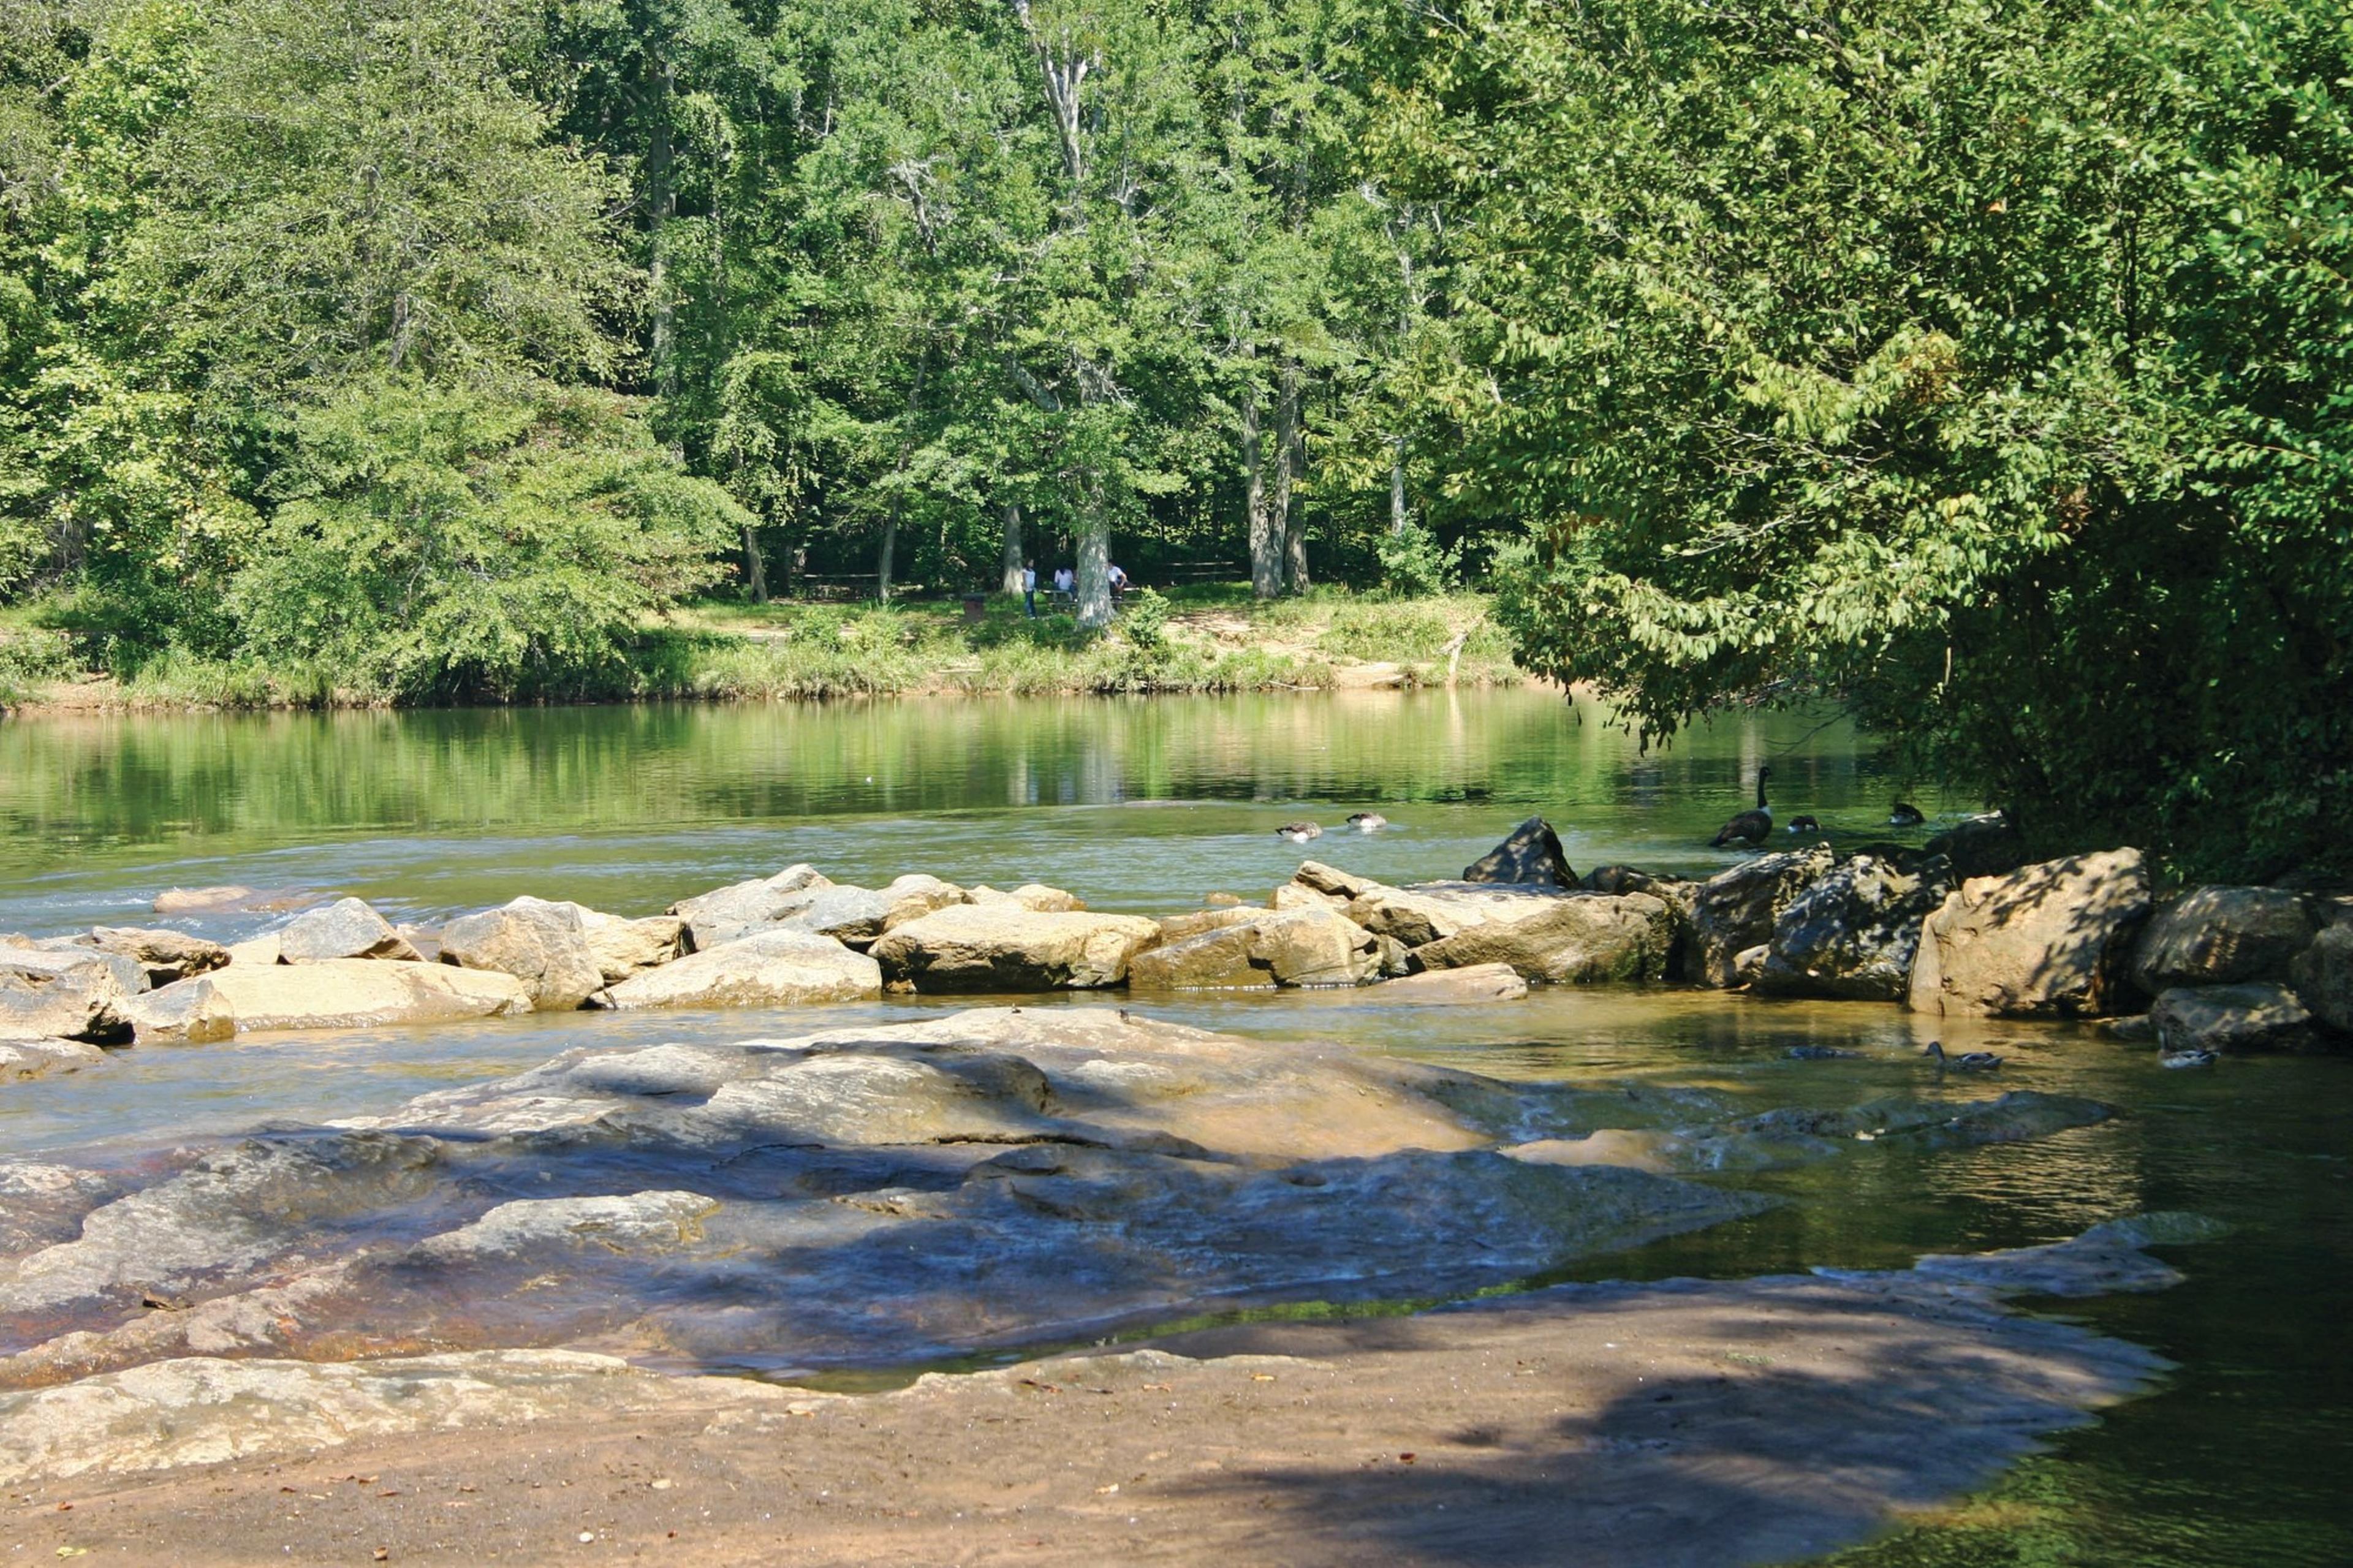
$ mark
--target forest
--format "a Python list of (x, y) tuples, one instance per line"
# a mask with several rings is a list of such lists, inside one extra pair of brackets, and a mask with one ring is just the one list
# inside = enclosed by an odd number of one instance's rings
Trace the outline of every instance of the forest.
[(1526, 668), (1596, 689), (1650, 736), (1729, 703), (1837, 703), (1928, 771), (2061, 844), (2133, 837), (2218, 875), (2344, 859), (2353, 765), (2353, 24), (2336, 0), (5, 0), (0, 6), (0, 602), (118, 671), (158, 660), (259, 660), (408, 701), (562, 696), (693, 597), (1002, 590), (1023, 559), (1078, 567), (1077, 635), (1114, 635), (1106, 567), (1279, 598), (1332, 581), (1398, 595), (1482, 588)]

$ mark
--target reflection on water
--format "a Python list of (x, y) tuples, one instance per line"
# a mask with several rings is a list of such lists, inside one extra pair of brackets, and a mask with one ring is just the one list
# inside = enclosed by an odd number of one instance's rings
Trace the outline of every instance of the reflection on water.
[[(1537, 692), (1471, 696), (1040, 702), (79, 721), (0, 725), (0, 931), (130, 919), (158, 887), (224, 881), (348, 888), (405, 913), (437, 914), (532, 890), (639, 912), (701, 888), (802, 858), (857, 880), (916, 869), (1001, 885), (1034, 878), (1074, 889), (1100, 908), (1178, 910), (1216, 888), (1259, 896), (1300, 858), (1271, 827), (1380, 802), (1400, 830), (1371, 838), (1328, 834), (1313, 854), (1392, 880), (1451, 874), (1531, 811), (1553, 817), (1579, 867), (1613, 859), (1700, 870), (1726, 858), (1702, 847), (1758, 761), (1772, 760), (1784, 814), (1806, 809), (1855, 838), (1876, 837), (1894, 787), (1841, 729), (1795, 719), (1725, 723), (1645, 758), (1620, 733)], [(2069, 1302), (2064, 1310), (2181, 1363), (2170, 1384), (2022, 1464), (1987, 1493), (1841, 1556), (1841, 1568), (2073, 1564), (2337, 1564), (2353, 1559), (2340, 1479), (2353, 1436), (2353, 1371), (2336, 1322), (2353, 1279), (2353, 1131), (2333, 1112), (2353, 1065), (2332, 1059), (2234, 1060), (2210, 1073), (2161, 1073), (2148, 1053), (2063, 1026), (1941, 1024), (1945, 1044), (2009, 1055), (1999, 1081), (1936, 1076), (1922, 1022), (1896, 1009), (1659, 990), (1543, 991), (1523, 1003), (1459, 1008), (1386, 1006), (1375, 993), (1205, 996), (1150, 1006), (1155, 1015), (1247, 1035), (1324, 1037), (1508, 1078), (1700, 1089), (1753, 1110), (1926, 1094), (1977, 1100), (2010, 1087), (2095, 1097), (2125, 1116), (2028, 1142), (1943, 1151), (1889, 1143), (1862, 1157), (1715, 1178), (1788, 1200), (1757, 1217), (1582, 1264), (1578, 1276), (1746, 1275), (1818, 1266), (1903, 1267), (1916, 1254), (2050, 1242), (2135, 1209), (2189, 1209), (2231, 1222), (2225, 1239), (2168, 1251), (2189, 1281), (2165, 1294)], [(124, 1052), (100, 1071), (0, 1089), (0, 1154), (108, 1143), (115, 1153), (281, 1121), (307, 1123), (383, 1111), (424, 1090), (513, 1073), (562, 1051), (791, 1033), (807, 1015), (573, 1016)], [(934, 1000), (826, 1010), (828, 1024), (940, 1013)], [(1792, 1059), (1799, 1045), (1837, 1045), (1851, 1059)]]

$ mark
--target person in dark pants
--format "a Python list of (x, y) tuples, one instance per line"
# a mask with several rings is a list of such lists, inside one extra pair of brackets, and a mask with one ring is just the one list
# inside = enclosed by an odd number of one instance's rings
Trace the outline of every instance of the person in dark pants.
[(1037, 618), (1035, 600), (1037, 579), (1033, 560), (1025, 559), (1022, 571), (1022, 584), (1026, 613), (1029, 618)]

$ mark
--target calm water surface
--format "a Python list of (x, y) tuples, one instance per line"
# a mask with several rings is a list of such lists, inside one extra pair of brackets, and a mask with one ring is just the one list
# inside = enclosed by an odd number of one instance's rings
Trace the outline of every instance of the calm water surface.
[[(1851, 843), (1879, 837), (1896, 793), (1937, 816), (1967, 805), (1882, 769), (1841, 723), (1780, 715), (1715, 725), (1645, 756), (1599, 716), (1533, 691), (1498, 693), (102, 719), (0, 723), (0, 931), (137, 921), (161, 888), (225, 882), (357, 892), (399, 917), (430, 920), (528, 891), (638, 914), (709, 887), (807, 859), (841, 880), (881, 881), (907, 869), (1005, 886), (1036, 879), (1072, 889), (1098, 908), (1173, 912), (1220, 889), (1258, 898), (1302, 857), (1273, 827), (1374, 807), (1398, 826), (1375, 837), (1332, 831), (1306, 853), (1390, 881), (1451, 876), (1524, 816), (1547, 815), (1578, 868), (1614, 861), (1701, 872), (1731, 861), (1704, 843), (1770, 762), (1778, 814), (1810, 813)], [(2093, 1095), (2126, 1109), (2121, 1121), (2021, 1146), (1881, 1154), (1740, 1180), (1790, 1200), (1763, 1217), (1583, 1265), (1581, 1277), (1737, 1276), (1819, 1266), (1904, 1267), (1918, 1253), (2045, 1242), (2140, 1208), (2192, 1209), (2232, 1223), (2228, 1238), (2168, 1253), (2190, 1279), (2168, 1293), (2069, 1303), (2063, 1310), (2180, 1363), (2168, 1383), (2017, 1467), (1988, 1491), (1837, 1559), (1841, 1568), (2084, 1564), (2340, 1564), (2353, 1561), (2353, 1520), (2341, 1479), (2353, 1457), (2353, 1370), (2338, 1336), (2353, 1279), (2353, 1137), (2336, 1108), (2353, 1087), (2353, 1061), (2249, 1060), (2207, 1074), (2161, 1074), (2147, 1053), (2062, 1026), (1992, 1025), (1943, 1029), (1945, 1041), (2009, 1052), (2004, 1084)], [(1920, 1026), (1898, 1009), (1662, 991), (1567, 991), (1487, 1008), (1405, 1008), (1335, 993), (1193, 999), (1153, 1012), (1239, 1033), (1315, 1034), (1504, 1076), (1706, 1085), (1767, 1107), (1986, 1089), (1925, 1076)], [(103, 1070), (0, 1089), (0, 1153), (157, 1143), (281, 1120), (314, 1121), (386, 1110), (422, 1089), (521, 1070), (563, 1049), (785, 1032), (791, 1020), (741, 1014), (550, 1017), (122, 1052)], [(829, 1023), (940, 1010), (913, 1000), (825, 1011)], [(234, 938), (268, 922), (250, 916), (178, 923)], [(1855, 1060), (1791, 1061), (1795, 1044), (1838, 1044)]]

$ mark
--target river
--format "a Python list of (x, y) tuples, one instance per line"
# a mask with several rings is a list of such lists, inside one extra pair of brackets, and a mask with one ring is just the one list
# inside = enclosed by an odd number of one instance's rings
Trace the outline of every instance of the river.
[[(1646, 752), (1599, 714), (1533, 690), (1472, 693), (57, 719), (0, 724), (0, 932), (135, 921), (162, 888), (229, 882), (359, 893), (396, 918), (431, 921), (528, 891), (629, 913), (800, 859), (860, 883), (922, 869), (965, 883), (1051, 882), (1103, 909), (1174, 913), (1221, 890), (1258, 900), (1306, 853), (1392, 882), (1451, 876), (1526, 815), (1551, 818), (1577, 868), (1613, 862), (1700, 874), (1733, 860), (1705, 843), (1767, 761), (1778, 815), (1814, 814), (1837, 840), (1878, 838), (1899, 792), (1937, 818), (1966, 804), (1890, 773), (1842, 722), (1788, 714), (1727, 719)], [(2230, 1224), (2227, 1237), (2165, 1253), (2189, 1278), (2169, 1292), (2067, 1302), (2064, 1312), (2179, 1363), (2164, 1386), (2052, 1443), (1987, 1490), (1839, 1556), (1841, 1565), (2338, 1563), (2353, 1560), (2353, 1523), (2341, 1500), (2353, 1399), (2335, 1316), (2353, 1282), (2353, 1127), (2334, 1109), (2353, 1064), (2329, 1058), (2233, 1059), (2211, 1073), (2160, 1073), (2150, 1052), (2068, 1026), (1947, 1026), (1946, 1042), (2007, 1052), (2004, 1085), (2097, 1097), (2126, 1115), (2037, 1141), (1710, 1178), (1788, 1200), (1758, 1216), (1573, 1266), (1570, 1278), (1735, 1277), (1816, 1267), (1903, 1267), (1915, 1255), (2048, 1242), (2137, 1210), (2189, 1210)], [(1506, 1078), (1689, 1088), (1760, 1110), (1925, 1092), (1921, 1027), (1900, 1009), (1660, 990), (1546, 991), (1504, 1007), (1408, 1008), (1332, 992), (1190, 998), (1153, 1013), (1240, 1034), (1318, 1036)], [(422, 1091), (523, 1070), (565, 1048), (743, 1037), (765, 1026), (737, 1016), (562, 1015), (442, 1028), (129, 1050), (101, 1069), (0, 1089), (0, 1154), (137, 1149), (262, 1124), (377, 1114)], [(912, 999), (827, 1013), (846, 1022), (946, 1010)], [(248, 935), (266, 916), (185, 922), (223, 939)], [(1346, 814), (1374, 808), (1395, 826), (1367, 837), (1340, 828)], [(1272, 831), (1303, 817), (1328, 830), (1303, 852)], [(1797, 1045), (1847, 1048), (1853, 1059), (1792, 1059)]]

